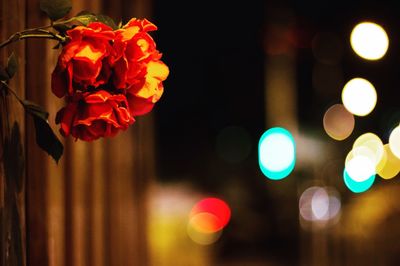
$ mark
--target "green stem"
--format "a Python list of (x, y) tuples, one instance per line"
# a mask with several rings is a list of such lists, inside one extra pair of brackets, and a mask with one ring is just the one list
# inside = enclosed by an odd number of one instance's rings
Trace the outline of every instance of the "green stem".
[(66, 38), (58, 34), (56, 34), (52, 32), (44, 30), (44, 29), (37, 28), (35, 29), (29, 29), (19, 32), (16, 33), (12, 35), (5, 41), (1, 43), (0, 44), (0, 49), (12, 43), (23, 39), (32, 38), (44, 38), (57, 40), (61, 42), (65, 42)]
[(53, 22), (49, 25), (26, 29), (20, 32), (21, 33), (31, 32), (44, 30), (46, 29), (53, 28), (54, 26), (66, 24), (71, 22), (75, 20), (76, 18), (74, 17), (67, 20), (62, 20), (57, 22)]
[[(66, 37), (64, 37), (58, 34), (46, 30), (46, 29), (53, 28), (58, 25), (63, 25), (72, 22), (76, 20), (76, 16), (69, 19), (53, 22), (49, 25), (39, 27), (35, 28), (26, 29), (20, 32), (18, 32), (12, 35), (5, 41), (1, 43), (0, 44), (0, 49), (10, 44), (11, 43), (18, 41), (22, 39), (31, 38), (47, 38), (57, 40), (61, 42), (65, 42), (66, 41)], [(48, 34), (47, 36), (38, 34), (36, 33), (44, 33)]]
[[(61, 41), (65, 41), (65, 38), (59, 39), (61, 38), (53, 34), (27, 34), (22, 36), (18, 39), (20, 40), (30, 38), (44, 38), (57, 40)], [(0, 47), (1, 49), (1, 45)]]

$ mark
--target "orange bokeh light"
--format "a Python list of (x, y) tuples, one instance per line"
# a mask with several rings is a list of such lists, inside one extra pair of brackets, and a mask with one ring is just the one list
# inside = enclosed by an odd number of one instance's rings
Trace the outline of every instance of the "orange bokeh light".
[(219, 231), (225, 227), (229, 221), (231, 216), (231, 212), (229, 206), (223, 201), (217, 198), (205, 198), (197, 203), (192, 209), (189, 216), (190, 223), (195, 227), (197, 231), (208, 233)]

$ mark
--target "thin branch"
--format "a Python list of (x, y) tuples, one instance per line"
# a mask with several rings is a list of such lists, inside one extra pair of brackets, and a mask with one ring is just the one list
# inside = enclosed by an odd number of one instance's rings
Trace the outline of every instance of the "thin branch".
[[(65, 41), (65, 38), (62, 39), (62, 40), (56, 35), (49, 33), (51, 34), (30, 34), (24, 35), (19, 38), (20, 40), (24, 39), (33, 38), (44, 38), (57, 40), (61, 41)], [(1, 49), (1, 45), (0, 47)]]
[(63, 42), (67, 39), (57, 34), (55, 34), (51, 32), (39, 30), (36, 31), (41, 32), (43, 32), (39, 34), (37, 33), (33, 33), (25, 34), (22, 32), (26, 32), (28, 31), (18, 32), (16, 33), (11, 36), (5, 41), (1, 43), (0, 44), (0, 49), (12, 43), (23, 39), (32, 38), (44, 38), (57, 40), (61, 42)]

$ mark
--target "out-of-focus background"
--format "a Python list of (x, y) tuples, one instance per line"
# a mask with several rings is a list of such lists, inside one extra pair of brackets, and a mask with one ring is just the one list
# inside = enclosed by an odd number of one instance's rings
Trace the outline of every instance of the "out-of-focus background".
[[(154, 19), (160, 30), (154, 35), (172, 73), (165, 83), (165, 93), (155, 110), (156, 158), (157, 178), (151, 206), (150, 232), (153, 256), (156, 265), (398, 265), (400, 248), (396, 240), (399, 234), (398, 184), (396, 178), (387, 180), (376, 175), (374, 184), (366, 192), (354, 193), (346, 185), (343, 178), (346, 157), (356, 139), (366, 132), (374, 133), (387, 145), (391, 131), (400, 123), (398, 87), (400, 83), (397, 65), (399, 61), (398, 41), (400, 4), (395, 1), (244, 1), (199, 1), (183, 3), (167, 1), (154, 1)], [(258, 160), (259, 139), (267, 129), (278, 126), (284, 127), (292, 133), (297, 146), (295, 170), (283, 180), (270, 180), (261, 173)], [(230, 221), (216, 241), (208, 245), (202, 245), (187, 232), (191, 209), (198, 201), (208, 197), (218, 197), (228, 204), (232, 212)], [(373, 22), (381, 26), (388, 36), (389, 44), (386, 54), (380, 59), (370, 60), (360, 57), (351, 45), (351, 32), (360, 22)], [(350, 115), (343, 106), (342, 91), (347, 82), (357, 77), (367, 79), (376, 88), (377, 100), (375, 108), (366, 116)], [(380, 36), (368, 31), (357, 40), (363, 48), (379, 54)], [(368, 98), (359, 97), (354, 102), (362, 105)], [(391, 178), (399, 171), (395, 169)]]
[[(11, 143), (18, 153), (10, 152), (21, 167), (17, 179), (5, 170), (8, 162), (1, 160), (0, 174), (1, 240), (0, 261), (5, 265), (182, 266), (338, 265), (398, 265), (400, 261), (400, 219), (398, 174), (400, 170), (400, 138), (399, 65), (400, 1), (282, 1), (258, 0), (240, 1), (90, 0), (73, 2), (72, 15), (84, 9), (103, 13), (125, 22), (132, 17), (147, 18), (159, 27), (152, 35), (171, 74), (164, 83), (164, 94), (150, 115), (139, 117), (132, 127), (115, 138), (88, 143), (63, 140), (66, 152), (58, 165), (36, 148), (31, 123), (13, 100), (1, 96), (14, 112), (7, 116), (2, 110), (2, 121), (8, 120), (13, 129), (2, 126), (2, 147)], [(14, 46), (22, 66), (14, 84), (19, 94), (48, 107), (51, 115), (63, 105), (50, 92), (50, 75), (57, 58), (57, 51), (51, 50), (52, 42), (31, 41)], [(1, 5), (1, 40), (18, 30), (49, 23), (39, 11), (37, 0), (2, 0)], [(0, 55), (6, 59), (8, 51)]]

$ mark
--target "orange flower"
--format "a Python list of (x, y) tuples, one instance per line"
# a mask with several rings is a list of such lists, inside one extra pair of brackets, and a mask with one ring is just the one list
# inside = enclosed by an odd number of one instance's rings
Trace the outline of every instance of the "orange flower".
[(161, 97), (163, 93), (163, 86), (162, 82), (166, 79), (169, 73), (169, 69), (165, 64), (160, 61), (150, 61), (146, 66), (141, 75), (137, 77), (137, 83), (133, 84), (128, 88), (127, 93), (127, 98), (129, 103), (131, 114), (134, 116), (142, 115), (147, 113), (151, 111), (154, 105)]
[(114, 39), (115, 34), (111, 28), (101, 23), (92, 23), (87, 27), (79, 26), (67, 31), (67, 35), (70, 39), (69, 43), (64, 47), (60, 56), (56, 67), (52, 74), (52, 91), (57, 97), (62, 97), (66, 94), (72, 95), (77, 90), (85, 90), (90, 86), (96, 87), (103, 84), (107, 83), (111, 74), (111, 70), (108, 64), (108, 61), (103, 59), (107, 58), (111, 51), (112, 47), (110, 41)]
[(82, 93), (77, 93), (72, 97), (70, 97), (66, 107), (62, 108), (57, 114), (56, 119), (56, 123), (61, 125), (60, 132), (63, 136), (71, 135), (76, 138), (86, 141), (91, 141), (103, 137), (110, 137), (115, 135), (120, 130), (126, 130), (130, 124), (133, 124), (135, 120), (130, 114), (128, 110), (128, 104), (125, 96), (121, 94), (116, 95), (112, 95), (106, 91), (102, 90), (92, 93), (88, 92)]
[(156, 49), (156, 45), (153, 39), (147, 32), (156, 30), (158, 28), (146, 19), (140, 20), (133, 18), (121, 29), (117, 30), (113, 47), (114, 51), (110, 58), (111, 64), (114, 70), (114, 84), (116, 88), (125, 89), (127, 93), (127, 97), (129, 102), (131, 114), (135, 116), (142, 115), (151, 111), (154, 105), (160, 98), (163, 92), (163, 87), (162, 83), (167, 77), (169, 73), (168, 67), (160, 60), (162, 55)]
[(156, 45), (148, 32), (157, 29), (155, 25), (146, 20), (140, 20), (133, 18), (124, 27), (115, 31), (101, 23), (92, 23), (87, 27), (79, 26), (67, 32), (69, 43), (64, 47), (52, 76), (52, 91), (59, 97), (67, 96), (67, 105), (58, 112), (56, 120), (61, 126), (60, 131), (62, 135), (67, 136), (71, 135), (78, 139), (89, 141), (104, 137), (113, 136), (120, 130), (124, 130), (134, 122), (134, 116), (142, 115), (151, 111), (155, 103), (159, 100), (163, 93), (163, 82), (169, 74), (169, 68), (160, 60), (161, 54), (156, 49)]

